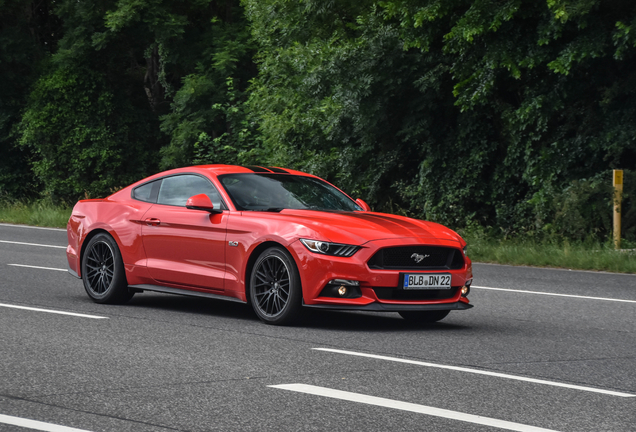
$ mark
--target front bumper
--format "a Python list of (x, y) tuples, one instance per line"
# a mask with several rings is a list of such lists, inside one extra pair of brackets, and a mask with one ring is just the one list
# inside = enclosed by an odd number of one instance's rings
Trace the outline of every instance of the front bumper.
[[(462, 297), (459, 289), (472, 279), (472, 266), (469, 258), (464, 258), (464, 266), (459, 269), (420, 271), (424, 273), (450, 273), (452, 278), (451, 284), (454, 289), (454, 294), (446, 298), (408, 299), (387, 298), (376, 294), (376, 289), (400, 291), (400, 274), (405, 270), (382, 270), (369, 268), (367, 262), (379, 249), (387, 247), (424, 244), (421, 238), (402, 238), (367, 242), (354, 256), (348, 258), (323, 255), (308, 251), (299, 240), (290, 245), (297, 262), (303, 289), (303, 304), (308, 307), (343, 310), (389, 311), (424, 310), (464, 310), (472, 307), (466, 297)], [(336, 279), (357, 281), (362, 295), (355, 298), (341, 298), (320, 296), (328, 282)], [(425, 244), (450, 247), (461, 249), (457, 242), (427, 239)]]

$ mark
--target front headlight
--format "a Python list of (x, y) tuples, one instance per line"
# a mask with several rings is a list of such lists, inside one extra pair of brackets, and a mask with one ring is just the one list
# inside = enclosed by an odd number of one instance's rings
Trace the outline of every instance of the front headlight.
[(308, 239), (299, 239), (305, 247), (312, 252), (325, 255), (347, 257), (353, 256), (360, 248), (359, 246), (340, 244)]

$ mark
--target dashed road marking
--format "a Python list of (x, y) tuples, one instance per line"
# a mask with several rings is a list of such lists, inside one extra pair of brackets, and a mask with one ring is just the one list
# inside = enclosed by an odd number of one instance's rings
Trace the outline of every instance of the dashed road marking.
[(455, 411), (384, 398), (357, 393), (350, 392), (304, 384), (283, 384), (279, 385), (272, 385), (268, 387), (325, 397), (383, 407), (406, 411), (482, 425), (514, 431), (525, 432), (554, 432), (554, 430), (546, 429), (523, 424)]
[(43, 431), (52, 432), (90, 432), (86, 430), (49, 423), (17, 417), (0, 414), (0, 423), (26, 428)]
[(0, 243), (13, 244), (22, 245), (33, 246), (42, 247), (55, 248), (66, 249), (67, 247), (68, 246), (51, 245), (22, 242), (10, 241), (4, 240), (0, 240)]
[(590, 300), (609, 301), (613, 302), (636, 303), (636, 300), (618, 299), (597, 297), (555, 293), (534, 291), (524, 290), (516, 290), (512, 289), (498, 288), (478, 286), (471, 286), (471, 288), (499, 291), (520, 293), (527, 294), (542, 295), (564, 297), (583, 299)]
[(94, 319), (108, 319), (108, 317), (91, 315), (72, 312), (61, 311), (57, 310), (38, 308), (22, 306), (18, 305), (6, 304), (0, 303), (0, 307), (3, 307), (17, 309), (40, 312), (63, 315)]
[(311, 348), (314, 350), (329, 352), (354, 356), (371, 358), (376, 359), (422, 366), (456, 371), (502, 378), (539, 384), (597, 393), (621, 397), (636, 397), (635, 393), (633, 394), (577, 385), (553, 381), (532, 378), (477, 369), (447, 365), (411, 360), (400, 358), (372, 354), (326, 348)]
[(62, 228), (42, 227), (25, 225), (15, 224), (0, 223), (0, 226), (12, 227), (17, 228), (24, 228), (31, 229), (48, 230), (53, 231), (66, 232), (67, 230)]

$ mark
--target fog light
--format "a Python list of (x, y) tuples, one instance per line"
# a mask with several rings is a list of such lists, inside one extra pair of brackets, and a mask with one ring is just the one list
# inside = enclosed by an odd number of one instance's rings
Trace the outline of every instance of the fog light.
[(360, 282), (358, 281), (342, 279), (333, 279), (326, 284), (319, 296), (322, 297), (345, 299), (361, 298), (362, 294), (360, 287)]
[(470, 287), (468, 286), (463, 286), (461, 289), (461, 295), (465, 297), (469, 294), (470, 290)]

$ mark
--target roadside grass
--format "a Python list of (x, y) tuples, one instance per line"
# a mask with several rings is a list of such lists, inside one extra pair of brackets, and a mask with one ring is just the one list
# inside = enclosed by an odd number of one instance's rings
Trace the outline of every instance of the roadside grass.
[(614, 250), (611, 245), (598, 242), (586, 242), (570, 243), (566, 241), (554, 241), (546, 240), (542, 241), (515, 239), (497, 239), (467, 236), (465, 238), (468, 243), (468, 255), (474, 262), (482, 262), (503, 264), (561, 268), (629, 273), (636, 273), (636, 251), (633, 244), (623, 240), (623, 250), (619, 251)]
[[(462, 234), (468, 243), (468, 255), (475, 262), (481, 262), (517, 265), (603, 271), (626, 273), (636, 273), (636, 244), (624, 241), (623, 248), (633, 250), (614, 251), (610, 245), (592, 241), (575, 243), (565, 241), (524, 239), (515, 238), (509, 239), (498, 239), (490, 237), (482, 231), (474, 231)], [(72, 207), (55, 205), (47, 199), (36, 201), (12, 201), (0, 200), (0, 223), (22, 224), (45, 227), (65, 228), (72, 211)]]
[(40, 200), (38, 201), (0, 201), (0, 222), (6, 223), (32, 225), (33, 226), (65, 228), (72, 211), (70, 207), (54, 205), (46, 200)]

